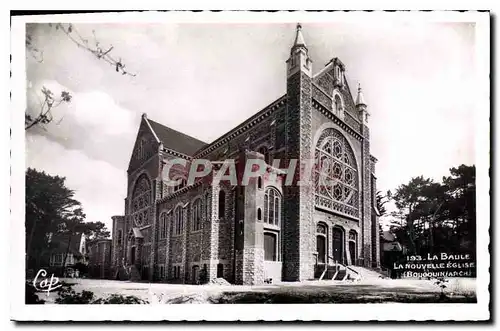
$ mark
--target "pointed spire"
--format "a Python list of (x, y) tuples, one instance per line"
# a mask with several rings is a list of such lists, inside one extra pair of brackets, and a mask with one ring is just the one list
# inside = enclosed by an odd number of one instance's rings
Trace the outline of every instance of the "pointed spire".
[(364, 99), (362, 92), (361, 86), (359, 82), (358, 85), (358, 91), (356, 101), (356, 106), (367, 106)]
[(300, 23), (298, 23), (296, 29), (296, 36), (293, 47), (301, 46), (306, 47), (306, 45), (301, 31), (302, 27)]

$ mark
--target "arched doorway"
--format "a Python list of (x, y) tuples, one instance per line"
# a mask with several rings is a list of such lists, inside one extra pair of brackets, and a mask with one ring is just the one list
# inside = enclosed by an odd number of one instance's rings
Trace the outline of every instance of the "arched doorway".
[(332, 230), (332, 242), (333, 256), (334, 260), (343, 263), (344, 247), (344, 234), (343, 230), (339, 227), (334, 227)]
[(317, 253), (317, 262), (320, 263), (326, 263), (327, 261), (327, 228), (325, 224), (319, 223), (317, 226), (316, 231)]
[(131, 247), (131, 254), (130, 259), (131, 263), (129, 264), (134, 265), (136, 261), (135, 257), (136, 259), (136, 246), (132, 246), (134, 247)]
[(356, 231), (352, 230), (350, 231), (349, 232), (349, 241), (348, 243), (350, 258), (352, 266), (357, 264), (357, 235)]
[(194, 265), (192, 268), (192, 284), (196, 284), (196, 285), (200, 283), (199, 280), (199, 269), (200, 269), (198, 265)]

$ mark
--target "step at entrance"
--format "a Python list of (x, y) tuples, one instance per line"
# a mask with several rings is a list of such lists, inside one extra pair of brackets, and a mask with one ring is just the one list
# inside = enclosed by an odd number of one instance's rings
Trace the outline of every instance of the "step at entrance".
[(347, 274), (347, 270), (343, 268), (344, 269), (340, 269), (333, 280), (336, 280), (343, 281)]

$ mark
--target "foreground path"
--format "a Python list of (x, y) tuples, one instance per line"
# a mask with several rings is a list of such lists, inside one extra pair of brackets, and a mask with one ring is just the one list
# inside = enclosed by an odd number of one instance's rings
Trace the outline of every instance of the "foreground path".
[[(229, 302), (235, 297), (248, 297), (251, 292), (259, 296), (259, 302), (266, 301), (262, 297), (271, 295), (284, 297), (288, 296), (301, 297), (303, 301), (320, 296), (333, 297), (337, 300), (372, 299), (389, 301), (396, 296), (414, 297), (419, 296), (435, 297), (442, 290), (432, 281), (427, 280), (370, 278), (356, 283), (332, 281), (310, 281), (287, 283), (282, 283), (257, 286), (229, 285), (192, 285), (153, 283), (144, 283), (91, 279), (60, 279), (68, 283), (74, 283), (73, 289), (77, 292), (84, 290), (92, 291), (98, 297), (106, 297), (112, 294), (132, 295), (153, 303), (208, 303), (223, 297), (223, 302)], [(459, 279), (449, 279), (445, 292), (450, 295), (475, 295), (475, 279), (465, 278)]]

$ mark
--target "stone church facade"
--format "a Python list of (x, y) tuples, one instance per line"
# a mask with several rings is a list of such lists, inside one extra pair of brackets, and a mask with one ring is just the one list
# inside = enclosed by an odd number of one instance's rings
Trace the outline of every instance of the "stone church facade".
[[(287, 65), (287, 89), (285, 94), (235, 128), (211, 143), (206, 143), (166, 127), (143, 115), (128, 170), (128, 183), (123, 216), (113, 216), (112, 245), (112, 273), (114, 278), (164, 282), (198, 284), (220, 277), (236, 284), (261, 284), (270, 278), (274, 281), (297, 281), (317, 278), (317, 270), (336, 263), (374, 268), (380, 267), (378, 213), (375, 202), (376, 183), (375, 170), (376, 159), (370, 153), (370, 132), (367, 124), (368, 112), (360, 87), (354, 99), (347, 82), (344, 64), (336, 57), (315, 74), (299, 24)], [(215, 186), (210, 179), (217, 175), (221, 161), (233, 158), (239, 175), (248, 160), (261, 158), (266, 164), (265, 174), (249, 181), (248, 186), (222, 181)], [(187, 186), (185, 172), (170, 170), (170, 177), (177, 180), (177, 186), (167, 185), (163, 169), (169, 161), (180, 158), (190, 163), (198, 159), (210, 160), (215, 167), (204, 179)], [(322, 167), (312, 167), (310, 176), (306, 176), (296, 168), (289, 186), (284, 172), (294, 160), (313, 160)]]

